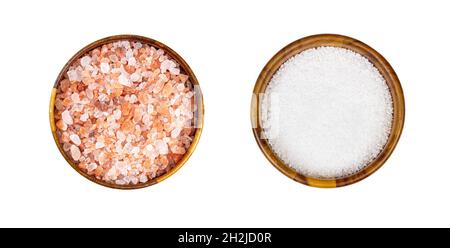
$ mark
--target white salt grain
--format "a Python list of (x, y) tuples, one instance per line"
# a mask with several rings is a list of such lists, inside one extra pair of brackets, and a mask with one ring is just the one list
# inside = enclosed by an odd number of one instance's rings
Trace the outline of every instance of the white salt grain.
[(69, 137), (72, 142), (77, 146), (79, 146), (81, 144), (81, 140), (77, 134), (71, 134)]
[(118, 79), (119, 83), (125, 86), (131, 86), (131, 83), (126, 75), (122, 73), (119, 77)]
[(90, 56), (85, 56), (80, 59), (80, 64), (84, 67), (85, 67), (89, 66), (92, 60)]
[(370, 163), (380, 152), (386, 143), (390, 132), (393, 113), (392, 99), (387, 84), (377, 69), (364, 57), (347, 49), (331, 47), (321, 47), (306, 50), (292, 57), (280, 67), (271, 80), (262, 101), (262, 124), (264, 128), (264, 133), (275, 153), (288, 165), (303, 175), (319, 178), (339, 178), (356, 173)]
[(73, 124), (73, 120), (69, 111), (68, 110), (64, 110), (66, 111), (63, 111), (61, 115), (62, 117), (63, 122), (68, 125), (72, 125)]
[(78, 147), (74, 145), (73, 144), (70, 148), (70, 152), (72, 157), (75, 161), (78, 161), (80, 159), (81, 155), (81, 153)]
[(104, 63), (104, 62), (100, 64), (100, 68), (101, 72), (105, 74), (109, 72), (110, 71), (110, 67), (108, 63)]

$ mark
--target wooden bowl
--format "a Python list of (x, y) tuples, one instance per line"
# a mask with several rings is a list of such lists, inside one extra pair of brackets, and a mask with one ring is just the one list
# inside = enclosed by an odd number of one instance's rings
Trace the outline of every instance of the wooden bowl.
[[(256, 82), (253, 92), (251, 107), (251, 119), (254, 136), (261, 150), (268, 160), (280, 171), (288, 177), (303, 184), (315, 187), (326, 188), (331, 188), (345, 186), (359, 181), (367, 177), (373, 173), (383, 165), (392, 153), (400, 137), (403, 127), (405, 115), (405, 106), (403, 92), (399, 79), (393, 69), (384, 57), (372, 48), (362, 42), (352, 38), (340, 35), (330, 34), (322, 34), (305, 37), (295, 41), (283, 48), (274, 56), (270, 59), (261, 72)], [(323, 46), (328, 46), (344, 48), (348, 49), (360, 54), (369, 60), (379, 71), (384, 78), (389, 88), (393, 102), (393, 120), (390, 134), (384, 147), (377, 157), (369, 164), (357, 173), (341, 178), (323, 179), (308, 177), (299, 173), (285, 164), (272, 150), (267, 140), (261, 137), (262, 130), (260, 120), (260, 94), (265, 92), (266, 88), (272, 77), (283, 63), (293, 56), (305, 50)]]
[[(49, 110), (51, 131), (56, 144), (61, 153), (67, 162), (80, 174), (91, 181), (107, 187), (119, 189), (134, 189), (147, 187), (160, 182), (171, 176), (185, 164), (195, 149), (199, 141), (202, 131), (204, 110), (203, 99), (198, 81), (195, 75), (189, 66), (182, 57), (169, 47), (158, 41), (146, 37), (134, 35), (117, 35), (98, 40), (88, 45), (75, 54), (64, 66), (58, 76), (52, 90), (50, 102), (50, 112)], [(197, 109), (194, 116), (194, 131), (192, 143), (180, 161), (166, 173), (144, 183), (139, 183), (135, 185), (118, 185), (113, 183), (109, 183), (98, 179), (93, 176), (89, 175), (78, 168), (77, 164), (67, 155), (59, 141), (56, 131), (56, 125), (54, 117), (55, 99), (59, 82), (63, 79), (64, 75), (67, 71), (72, 63), (90, 51), (102, 45), (120, 40), (139, 41), (139, 42), (150, 45), (156, 48), (161, 48), (173, 59), (179, 63), (181, 71), (189, 76), (190, 82), (194, 85), (196, 89), (195, 93)]]

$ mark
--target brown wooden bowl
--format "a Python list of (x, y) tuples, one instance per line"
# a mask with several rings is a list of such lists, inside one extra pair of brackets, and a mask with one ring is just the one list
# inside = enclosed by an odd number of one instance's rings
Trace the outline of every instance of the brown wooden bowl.
[[(199, 141), (202, 130), (204, 118), (203, 119), (204, 111), (203, 99), (199, 84), (195, 75), (189, 66), (182, 57), (169, 47), (158, 41), (146, 37), (134, 35), (117, 35), (98, 40), (88, 45), (75, 54), (64, 66), (58, 76), (52, 90), (50, 102), (50, 110), (49, 112), (51, 131), (56, 144), (61, 153), (67, 162), (80, 174), (91, 181), (107, 187), (119, 189), (136, 189), (150, 186), (160, 182), (171, 176), (185, 164), (195, 149)], [(93, 176), (89, 175), (78, 168), (77, 164), (67, 155), (59, 141), (56, 131), (56, 125), (54, 117), (55, 99), (58, 85), (72, 63), (90, 51), (102, 45), (120, 40), (139, 41), (139, 42), (163, 49), (169, 56), (180, 64), (181, 71), (188, 75), (190, 81), (196, 88), (195, 94), (197, 107), (197, 111), (195, 111), (194, 120), (195, 123), (192, 143), (180, 161), (166, 173), (144, 183), (139, 183), (135, 185), (118, 185), (113, 183), (109, 183), (98, 179)]]
[[(399, 80), (395, 72), (385, 58), (372, 48), (362, 42), (352, 38), (340, 35), (332, 34), (320, 34), (302, 38), (293, 42), (282, 49), (270, 59), (261, 72), (254, 87), (251, 105), (251, 119), (254, 136), (261, 150), (266, 157), (277, 169), (288, 177), (296, 181), (306, 185), (323, 188), (331, 188), (345, 186), (359, 181), (367, 177), (373, 173), (383, 165), (392, 153), (400, 137), (403, 127), (405, 115), (405, 107), (403, 91)], [(356, 173), (342, 178), (324, 179), (315, 178), (304, 176), (288, 166), (274, 153), (266, 139), (261, 136), (262, 130), (260, 122), (260, 102), (259, 95), (265, 92), (266, 88), (272, 77), (283, 63), (293, 56), (305, 50), (323, 46), (329, 46), (345, 48), (360, 54), (369, 60), (379, 71), (384, 78), (389, 88), (393, 102), (393, 120), (390, 134), (384, 147), (375, 159), (363, 169)]]

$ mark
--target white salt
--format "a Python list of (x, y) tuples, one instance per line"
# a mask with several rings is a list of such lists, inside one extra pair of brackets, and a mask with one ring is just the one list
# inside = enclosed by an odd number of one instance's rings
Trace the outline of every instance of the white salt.
[(77, 134), (71, 134), (69, 137), (72, 142), (77, 146), (79, 146), (81, 144), (81, 140)]
[(110, 67), (108, 63), (101, 62), (103, 63), (100, 64), (100, 68), (101, 72), (105, 74), (109, 72), (110, 71)]
[(90, 64), (92, 60), (90, 56), (85, 56), (80, 59), (80, 64), (84, 67), (88, 67)]
[(265, 136), (273, 150), (287, 165), (304, 175), (317, 178), (340, 178), (356, 173), (365, 167), (380, 153), (387, 141), (390, 131), (393, 113), (392, 99), (387, 84), (377, 69), (364, 56), (343, 48), (327, 47), (321, 47), (306, 50), (292, 57), (280, 67), (271, 80), (262, 99), (261, 111), (261, 119)]
[(67, 110), (66, 110), (62, 112), (62, 119), (64, 123), (68, 125), (72, 125), (73, 124), (73, 120), (69, 111)]

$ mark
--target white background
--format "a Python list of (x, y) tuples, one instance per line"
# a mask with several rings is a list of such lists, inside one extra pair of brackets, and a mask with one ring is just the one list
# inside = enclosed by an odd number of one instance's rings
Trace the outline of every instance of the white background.
[[(0, 52), (1, 89), (0, 104), (0, 227), (305, 227), (389, 227), (450, 226), (450, 165), (448, 156), (450, 133), (450, 84), (449, 80), (450, 56), (449, 6), (443, 1), (395, 1), (248, 1), (93, 1), (0, 1), (0, 23), (1, 27)], [(79, 175), (67, 164), (56, 148), (49, 128), (48, 109), (51, 89), (59, 71), (71, 56), (88, 43), (107, 36), (127, 33), (143, 35), (164, 42), (184, 57), (198, 77), (205, 99), (205, 126), (199, 145), (188, 163), (177, 173), (162, 183), (141, 190), (123, 191), (106, 188), (92, 183)], [(249, 116), (251, 93), (258, 74), (268, 60), (285, 45), (299, 38), (317, 33), (337, 33), (357, 38), (375, 48), (391, 63), (402, 83), (406, 100), (406, 118), (404, 132), (394, 153), (383, 167), (367, 179), (348, 187), (327, 190), (308, 187), (290, 180), (275, 169), (264, 157), (257, 146), (252, 134)]]

